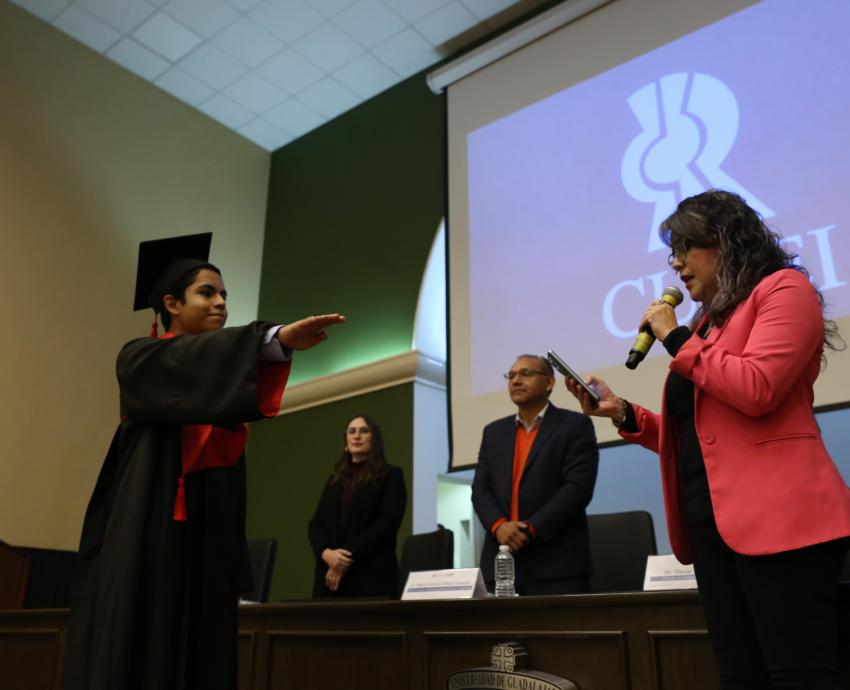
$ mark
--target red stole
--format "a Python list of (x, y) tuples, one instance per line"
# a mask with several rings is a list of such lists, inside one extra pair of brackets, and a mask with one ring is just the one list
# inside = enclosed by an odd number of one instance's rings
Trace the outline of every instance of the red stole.
[[(173, 520), (183, 522), (187, 520), (185, 489), (185, 475), (202, 470), (220, 467), (232, 467), (239, 459), (244, 451), (247, 441), (247, 425), (238, 423), (232, 430), (207, 424), (182, 425), (181, 446), (181, 474), (178, 479), (178, 487), (174, 503)], [(290, 362), (260, 362), (257, 389), (258, 406), (263, 416), (274, 416), (279, 411), (280, 403), (290, 369)], [(175, 333), (167, 332), (159, 337), (164, 339), (175, 337)]]

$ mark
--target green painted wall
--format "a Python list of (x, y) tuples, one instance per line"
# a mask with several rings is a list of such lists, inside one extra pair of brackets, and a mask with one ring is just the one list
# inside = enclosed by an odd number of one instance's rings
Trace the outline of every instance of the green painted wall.
[(443, 99), (429, 91), (422, 72), (272, 154), (259, 312), (261, 318), (286, 320), (314, 313), (343, 312), (350, 321), (333, 333), (333, 338), (309, 356), (293, 375), (293, 384), (411, 350), (417, 297), (430, 247), (444, 212), (444, 132)]
[[(252, 425), (249, 436), (248, 457), (248, 518), (247, 531), (249, 538), (277, 538), (278, 554), (269, 601), (310, 598), (314, 560), (307, 538), (307, 524), (317, 504), (321, 490), (342, 450), (344, 429), (349, 421), (359, 413), (367, 413), (375, 417), (383, 429), (388, 462), (402, 468), (408, 488), (408, 508), (399, 533), (399, 546), (411, 532), (411, 502), (413, 403), (413, 384), (407, 384), (286, 415)], [(296, 354), (295, 368), (310, 354)]]
[[(290, 385), (411, 350), (417, 297), (428, 254), (444, 210), (444, 100), (429, 91), (422, 73), (407, 80), (278, 151), (272, 157), (259, 310), (259, 318), (287, 320), (315, 313), (338, 311), (347, 315), (349, 322), (330, 331), (330, 339), (315, 350), (296, 355)], [(389, 461), (403, 467), (410, 491), (413, 439), (413, 392), (410, 384), (303, 411), (253, 425), (249, 442), (248, 533), (251, 537), (277, 537), (280, 548), (270, 600), (310, 597), (314, 562), (305, 529), (325, 481), (341, 449), (342, 429), (356, 412), (372, 413), (385, 430)], [(410, 503), (399, 540), (410, 534), (411, 512)]]

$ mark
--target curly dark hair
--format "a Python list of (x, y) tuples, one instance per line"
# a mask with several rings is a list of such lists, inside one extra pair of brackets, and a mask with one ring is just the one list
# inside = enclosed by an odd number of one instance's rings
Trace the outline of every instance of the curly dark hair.
[[(684, 199), (674, 212), (659, 227), (660, 240), (678, 256), (684, 255), (691, 247), (716, 247), (719, 251), (716, 276), (717, 292), (710, 304), (702, 304), (691, 325), (697, 324), (707, 312), (711, 326), (719, 326), (725, 323), (739, 303), (745, 300), (762, 279), (778, 270), (788, 268), (799, 271), (808, 277), (808, 271), (794, 262), (798, 255), (788, 253), (782, 248), (780, 235), (768, 227), (761, 216), (738, 195), (730, 192), (715, 189)], [(836, 323), (824, 317), (824, 347), (834, 350), (844, 349), (845, 345)], [(816, 290), (823, 314), (825, 310), (825, 303), (820, 291)]]
[[(365, 414), (357, 414), (352, 416), (343, 433), (344, 448), (347, 443), (347, 430), (352, 420), (360, 418), (364, 419), (371, 433), (371, 444), (369, 453), (362, 471), (357, 473), (355, 480), (358, 484), (370, 482), (386, 473), (389, 469), (385, 456), (384, 443), (381, 428), (374, 418)], [(351, 463), (351, 454), (346, 448), (335, 464), (332, 483), (345, 480), (352, 474), (350, 467)]]

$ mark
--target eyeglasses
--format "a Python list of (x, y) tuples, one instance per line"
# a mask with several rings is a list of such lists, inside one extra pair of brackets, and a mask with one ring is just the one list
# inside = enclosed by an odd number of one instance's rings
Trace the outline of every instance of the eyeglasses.
[(526, 369), (522, 369), (515, 371), (510, 371), (502, 375), (504, 378), (510, 381), (518, 376), (522, 378), (529, 378), (536, 375), (546, 376), (550, 376), (551, 374), (544, 372), (536, 370)]
[(675, 261), (684, 262), (691, 247), (690, 243), (683, 242), (673, 249), (667, 258), (668, 266), (672, 266)]

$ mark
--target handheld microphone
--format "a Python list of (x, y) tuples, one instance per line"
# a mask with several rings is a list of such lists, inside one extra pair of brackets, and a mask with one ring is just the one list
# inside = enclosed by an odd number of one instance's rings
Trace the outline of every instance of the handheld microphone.
[[(634, 370), (638, 365), (643, 360), (656, 339), (651, 329), (647, 324), (638, 335), (630, 351), (625, 364), (627, 368)], [(683, 295), (679, 288), (673, 286), (669, 286), (664, 288), (660, 299), (674, 308), (678, 306), (683, 300)]]

